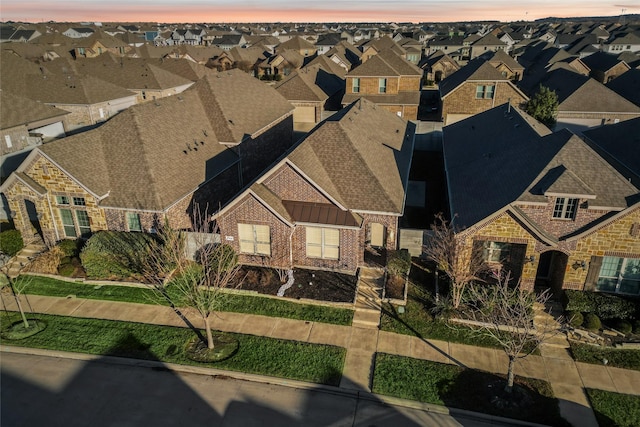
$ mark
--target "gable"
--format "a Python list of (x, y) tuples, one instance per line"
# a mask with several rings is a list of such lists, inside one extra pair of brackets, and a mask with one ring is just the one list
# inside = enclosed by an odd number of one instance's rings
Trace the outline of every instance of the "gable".
[(282, 200), (316, 203), (333, 203), (325, 196), (311, 183), (290, 166), (289, 164), (285, 163), (276, 171), (263, 181), (264, 185)]

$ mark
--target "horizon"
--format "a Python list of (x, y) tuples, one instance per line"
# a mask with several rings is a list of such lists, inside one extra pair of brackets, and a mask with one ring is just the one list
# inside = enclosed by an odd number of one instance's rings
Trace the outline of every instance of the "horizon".
[(58, 22), (142, 22), (175, 23), (344, 23), (422, 22), (443, 23), (493, 21), (503, 22), (532, 21), (548, 18), (612, 18), (640, 13), (640, 3), (635, 0), (622, 0), (632, 4), (605, 3), (595, 0), (563, 0), (561, 7), (556, 0), (523, 0), (516, 4), (510, 0), (458, 0), (454, 2), (443, 0), (403, 0), (392, 2), (381, 0), (326, 0), (320, 4), (314, 0), (273, 0), (268, 8), (256, 0), (190, 0), (183, 2), (157, 0), (152, 4), (147, 0), (114, 0), (107, 4), (93, 0), (61, 0), (56, 2), (35, 0), (3, 0), (0, 4), (0, 16), (2, 21), (38, 23), (53, 21)]

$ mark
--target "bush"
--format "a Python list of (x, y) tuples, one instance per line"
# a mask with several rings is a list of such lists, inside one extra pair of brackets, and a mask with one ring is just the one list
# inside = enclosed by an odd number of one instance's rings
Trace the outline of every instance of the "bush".
[(61, 240), (57, 245), (61, 250), (64, 257), (75, 257), (79, 255), (79, 251), (78, 244), (77, 240)]
[(636, 334), (640, 335), (640, 320), (635, 320), (633, 323), (633, 333)]
[(404, 277), (408, 272), (410, 268), (411, 264), (411, 257), (407, 249), (400, 249), (402, 250), (392, 251), (388, 252), (387, 269), (391, 275), (396, 275)]
[(585, 313), (594, 313), (599, 317), (606, 320), (611, 319), (633, 319), (637, 308), (638, 303), (620, 296), (612, 295), (604, 293), (583, 291), (565, 290), (563, 296), (563, 306), (566, 311), (577, 311)]
[(566, 318), (570, 325), (575, 328), (575, 327), (579, 327), (583, 324), (584, 318), (584, 317), (581, 312), (577, 311), (570, 311), (566, 313)]
[(601, 329), (601, 323), (600, 318), (596, 315), (592, 313), (587, 313), (584, 317), (583, 327), (584, 327), (589, 330), (597, 330)]
[(633, 329), (632, 325), (629, 321), (625, 320), (617, 320), (614, 325), (614, 329), (626, 335), (630, 334), (631, 333)]
[(154, 239), (153, 235), (142, 233), (134, 233), (111, 231), (101, 231), (94, 234), (86, 243), (80, 254), (81, 261), (88, 277), (100, 279), (125, 279), (142, 275), (149, 251), (149, 246)]
[(24, 246), (24, 243), (21, 234), (18, 230), (13, 229), (0, 232), (0, 252), (1, 252), (11, 257), (15, 256)]

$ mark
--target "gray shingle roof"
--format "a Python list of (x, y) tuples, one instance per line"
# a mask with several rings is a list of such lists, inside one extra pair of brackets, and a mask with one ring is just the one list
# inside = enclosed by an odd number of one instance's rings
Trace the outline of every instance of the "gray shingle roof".
[(459, 225), (469, 227), (512, 204), (525, 203), (547, 203), (545, 192), (551, 193), (555, 192), (595, 196), (589, 205), (621, 209), (627, 207), (627, 198), (639, 190), (632, 185), (579, 138), (566, 129), (551, 134), (541, 123), (532, 128), (524, 113), (512, 107), (510, 114), (505, 104), (444, 128), (444, 154), (452, 215), (457, 213)]
[(411, 159), (415, 126), (364, 99), (357, 101), (323, 122), (304, 138), (288, 157), (298, 168), (343, 207), (357, 211), (371, 211), (398, 214), (403, 213), (405, 189)]
[(640, 118), (636, 118), (618, 123), (584, 131), (583, 134), (592, 147), (601, 152), (603, 156), (610, 156), (638, 177), (636, 181), (640, 182)]
[(263, 83), (241, 71), (234, 70), (205, 78), (180, 95), (160, 99), (154, 102), (133, 106), (116, 116), (99, 128), (44, 145), (41, 150), (97, 195), (110, 195), (101, 203), (106, 206), (136, 209), (163, 210), (236, 162), (237, 155), (219, 142), (238, 142), (248, 135), (258, 134), (262, 129), (290, 114), (293, 108), (287, 101)]
[(5, 91), (0, 91), (0, 129), (5, 129), (16, 126), (22, 125), (26, 125), (33, 122), (56, 118), (61, 121), (69, 112), (41, 103), (36, 102), (24, 97), (8, 93)]
[(287, 99), (293, 101), (319, 101), (324, 102), (331, 96), (344, 89), (345, 85), (344, 80), (337, 76), (326, 71), (319, 65), (305, 67), (305, 68), (293, 73), (284, 80), (275, 86), (276, 90)]
[(607, 87), (626, 99), (634, 103), (635, 105), (640, 106), (640, 69), (631, 69), (606, 84)]
[(505, 77), (495, 68), (482, 58), (476, 58), (468, 63), (467, 65), (461, 68), (441, 81), (439, 86), (441, 97), (444, 97), (454, 90), (462, 84), (468, 81), (502, 81), (509, 82), (509, 80)]

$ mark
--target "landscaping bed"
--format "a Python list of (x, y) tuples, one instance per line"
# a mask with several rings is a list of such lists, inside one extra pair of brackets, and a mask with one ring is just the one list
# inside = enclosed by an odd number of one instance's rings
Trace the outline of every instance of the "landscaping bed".
[(573, 357), (576, 361), (580, 362), (603, 365), (606, 364), (610, 366), (626, 369), (640, 370), (640, 350), (636, 349), (619, 349), (615, 348), (598, 346), (570, 341), (571, 351)]
[[(326, 345), (313, 344), (240, 334), (232, 334), (239, 342), (238, 352), (232, 357), (216, 363), (199, 363), (187, 358), (184, 349), (190, 339), (195, 335), (193, 330), (186, 328), (172, 327), (104, 320), (46, 315), (34, 315), (30, 317), (47, 322), (48, 327), (38, 334), (18, 341), (1, 339), (2, 345), (38, 348), (101, 355), (123, 357), (199, 366), (299, 380), (339, 386), (346, 350), (343, 348)], [(9, 325), (20, 317), (15, 313), (1, 313), (2, 326)]]
[[(342, 273), (320, 270), (296, 269), (294, 271), (294, 285), (285, 292), (284, 297), (298, 299), (309, 299), (321, 301), (352, 303), (355, 299), (357, 277)], [(240, 282), (239, 289), (255, 291), (263, 294), (275, 296), (283, 283), (275, 270), (267, 267), (242, 266), (237, 276)]]
[(550, 385), (544, 381), (520, 377), (515, 378), (513, 397), (508, 401), (517, 403), (505, 404), (503, 388), (506, 383), (506, 376), (462, 368), (457, 366), (387, 354), (377, 353), (373, 377), (373, 392), (413, 400), (521, 420), (555, 426), (571, 426), (568, 422), (560, 416), (558, 401), (553, 395)]

